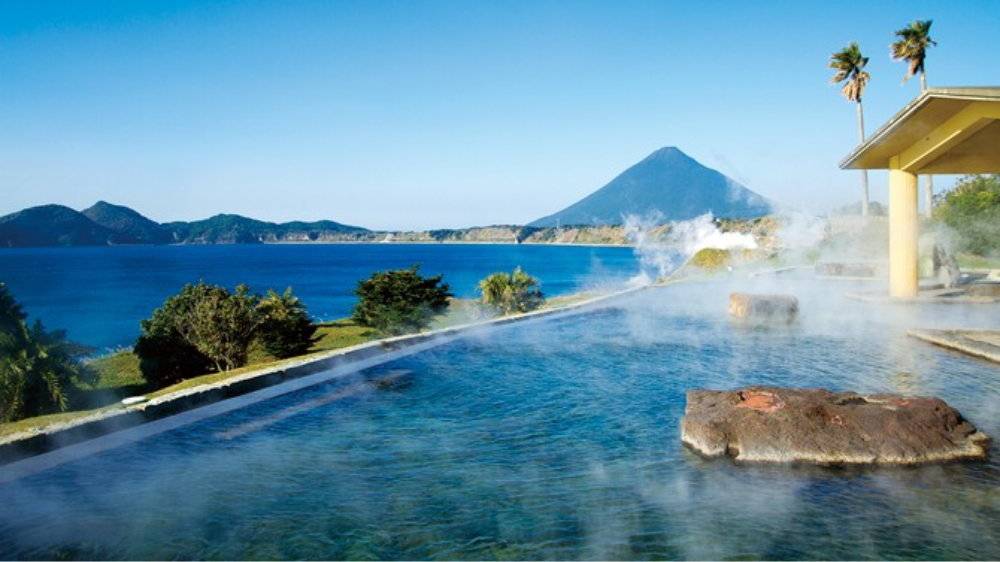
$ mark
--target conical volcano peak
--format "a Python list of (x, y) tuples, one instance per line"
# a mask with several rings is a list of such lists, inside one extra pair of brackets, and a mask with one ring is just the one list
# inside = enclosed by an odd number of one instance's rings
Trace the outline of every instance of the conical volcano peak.
[(649, 155), (646, 159), (666, 159), (681, 158), (690, 160), (691, 158), (678, 148), (674, 146), (666, 146), (655, 151)]
[(674, 146), (666, 146), (655, 151), (641, 161), (627, 169), (606, 185), (590, 195), (557, 213), (534, 221), (528, 226), (549, 227), (560, 225), (622, 225), (628, 216), (661, 216), (665, 222), (687, 220), (709, 213), (722, 218), (755, 218), (771, 213), (771, 204), (766, 199), (720, 173), (699, 163)]
[(666, 146), (655, 151), (634, 166), (649, 165), (653, 165), (661, 167), (671, 167), (675, 168), (688, 167), (703, 167), (698, 162), (676, 147), (672, 146)]

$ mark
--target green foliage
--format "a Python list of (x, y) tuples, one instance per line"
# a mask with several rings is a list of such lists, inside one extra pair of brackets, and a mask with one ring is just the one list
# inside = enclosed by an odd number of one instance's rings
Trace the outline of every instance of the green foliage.
[(48, 332), (38, 320), (29, 328), (26, 314), (5, 285), (0, 284), (0, 421), (9, 422), (31, 416), (66, 410), (71, 396), (73, 380), (85, 377), (86, 373), (76, 359), (93, 350), (66, 340), (64, 331)]
[(703, 248), (696, 253), (690, 258), (689, 263), (691, 266), (710, 271), (717, 271), (730, 265), (733, 261), (731, 251), (726, 249), (710, 248)]
[(542, 306), (545, 302), (545, 298), (540, 288), (538, 279), (527, 274), (518, 267), (512, 274), (504, 272), (495, 272), (481, 281), (479, 287), (481, 294), (481, 303), (490, 308), (504, 315), (529, 312)]
[(426, 278), (418, 274), (419, 265), (414, 265), (411, 269), (377, 272), (367, 279), (359, 282), (355, 292), (359, 300), (353, 311), (353, 318), (358, 324), (375, 329), (382, 333), (392, 335), (418, 331), (428, 325), (435, 315), (443, 313), (447, 309), (451, 295), (448, 284), (442, 282), (443, 275)]
[(848, 101), (861, 103), (865, 87), (870, 79), (870, 76), (864, 69), (869, 59), (863, 56), (857, 43), (853, 42), (847, 47), (830, 55), (829, 68), (837, 71), (831, 82), (837, 84), (845, 82), (841, 92)]
[(983, 256), (1000, 255), (1000, 175), (967, 175), (957, 182), (953, 189), (938, 194), (935, 198), (934, 218), (946, 224), (959, 235), (956, 250)]
[(251, 293), (249, 287), (240, 284), (233, 293), (223, 287), (205, 284), (202, 280), (198, 285), (186, 285), (179, 294), (169, 298), (151, 317), (141, 322), (142, 333), (136, 343), (134, 352), (139, 356), (141, 369), (147, 380), (167, 384), (204, 373), (209, 370), (226, 371), (246, 365), (253, 346), (259, 342), (265, 349), (279, 357), (286, 357), (309, 350), (315, 330), (304, 306), (288, 289), (283, 296), (271, 291), (266, 299)]
[(262, 299), (258, 307), (264, 318), (259, 337), (261, 344), (268, 353), (278, 358), (288, 358), (306, 353), (316, 341), (315, 335), (317, 328), (302, 302), (292, 294), (290, 286), (281, 296), (273, 290), (268, 290), (268, 296)]
[(929, 30), (932, 24), (932, 20), (917, 20), (904, 28), (896, 31), (895, 35), (900, 39), (890, 45), (892, 59), (905, 61), (909, 64), (908, 73), (902, 82), (920, 73), (922, 89), (926, 89), (925, 66), (926, 52), (928, 48), (937, 44), (929, 35)]

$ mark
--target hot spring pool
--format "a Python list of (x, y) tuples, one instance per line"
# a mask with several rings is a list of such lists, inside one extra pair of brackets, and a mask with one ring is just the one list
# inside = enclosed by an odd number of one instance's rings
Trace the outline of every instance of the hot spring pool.
[[(909, 468), (839, 468), (737, 465), (728, 460), (704, 460), (680, 445), (679, 430), (687, 389), (767, 384), (941, 396), (992, 437), (1000, 437), (1000, 368), (907, 338), (906, 329), (931, 326), (997, 328), (995, 307), (873, 305), (841, 298), (842, 285), (784, 289), (800, 297), (802, 316), (792, 327), (753, 328), (729, 321), (726, 310), (729, 287), (721, 283), (706, 287), (676, 286), (643, 292), (607, 309), (499, 328), (5, 483), (0, 485), (0, 555), (6, 559), (706, 559), (996, 559), (1000, 552), (1000, 472), (994, 443), (990, 461)], [(391, 385), (370, 383), (386, 375), (396, 377)]]

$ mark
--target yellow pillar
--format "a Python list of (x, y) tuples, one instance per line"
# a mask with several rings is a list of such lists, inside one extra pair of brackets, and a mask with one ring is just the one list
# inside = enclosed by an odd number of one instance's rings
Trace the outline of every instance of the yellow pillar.
[(918, 199), (917, 176), (910, 172), (899, 169), (899, 156), (890, 158), (889, 185), (889, 272), (890, 298), (912, 298), (918, 296), (919, 287), (918, 270)]

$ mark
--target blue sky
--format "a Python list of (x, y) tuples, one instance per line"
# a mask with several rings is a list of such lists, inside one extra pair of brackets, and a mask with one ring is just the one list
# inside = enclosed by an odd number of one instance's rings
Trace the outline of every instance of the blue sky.
[[(920, 92), (918, 79), (900, 85), (907, 67), (888, 56), (894, 31), (917, 19), (934, 19), (931, 36), (939, 43), (926, 58), (929, 86), (1000, 86), (1000, 63), (994, 46), (1000, 6), (996, 0), (828, 2), (502, 0), (380, 1), (0, 0), (0, 215), (48, 202), (83, 209), (100, 200), (130, 206), (156, 221), (195, 220), (226, 211), (270, 221), (327, 219), (377, 229), (417, 229), (524, 223), (559, 210), (598, 189), (622, 171), (662, 146), (677, 146), (698, 161), (787, 206), (820, 213), (860, 199), (858, 173), (839, 170), (838, 164), (857, 144), (856, 110), (830, 82), (829, 54), (858, 40), (872, 76), (864, 101), (867, 132), (871, 133)], [(886, 175), (872, 174), (872, 199), (887, 200)], [(953, 179), (941, 178), (935, 186), (948, 187)]]

